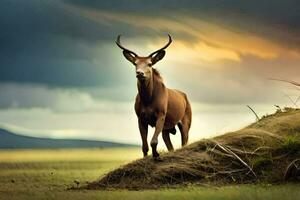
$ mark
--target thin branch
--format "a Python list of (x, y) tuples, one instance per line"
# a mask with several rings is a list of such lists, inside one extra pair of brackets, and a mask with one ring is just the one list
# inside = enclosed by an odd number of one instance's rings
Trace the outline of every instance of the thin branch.
[(295, 103), (297, 104), (300, 99), (300, 95), (299, 95), (296, 100)]
[(246, 170), (248, 169), (237, 169), (235, 170), (221, 171), (216, 172), (219, 174), (230, 174), (238, 172), (241, 172)]
[(296, 108), (299, 106), (296, 104), (296, 103), (289, 95), (285, 94), (286, 97), (293, 103)]
[(294, 89), (295, 89), (299, 91), (300, 91), (300, 87), (296, 87), (298, 86), (294, 87)]
[(255, 150), (250, 153), (253, 154), (254, 154), (258, 151), (262, 149), (272, 149), (272, 147), (264, 146), (262, 146), (255, 149)]
[(298, 87), (300, 87), (300, 83), (293, 81), (286, 80), (284, 79), (280, 79), (270, 78), (270, 80), (279, 81), (289, 83), (294, 85)]
[(299, 170), (299, 166), (297, 166), (296, 162), (300, 161), (299, 157), (298, 159), (293, 160), (288, 166), (286, 169), (284, 176), (285, 181), (286, 180), (289, 179), (291, 174), (291, 170), (294, 168), (296, 168), (296, 170)]
[(259, 121), (259, 118), (255, 111), (248, 105), (246, 106), (253, 112), (256, 117), (256, 120)]
[(236, 154), (229, 149), (224, 146), (221, 145), (215, 141), (215, 142), (219, 148), (220, 148), (227, 153), (232, 155), (238, 160), (245, 166), (249, 169), (250, 173), (251, 171), (253, 175), (257, 178), (256, 174), (255, 173), (251, 167)]

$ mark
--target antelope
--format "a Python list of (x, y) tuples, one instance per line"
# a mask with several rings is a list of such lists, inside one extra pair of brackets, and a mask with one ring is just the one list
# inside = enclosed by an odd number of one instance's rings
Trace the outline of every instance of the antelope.
[(181, 142), (184, 147), (188, 141), (188, 135), (191, 124), (192, 116), (191, 106), (186, 94), (176, 89), (170, 89), (165, 86), (159, 72), (153, 67), (158, 61), (162, 60), (165, 55), (165, 49), (171, 44), (172, 40), (171, 36), (168, 34), (169, 41), (165, 46), (145, 57), (139, 56), (137, 54), (121, 45), (120, 40), (121, 35), (117, 36), (116, 44), (123, 50), (123, 54), (127, 60), (131, 62), (135, 67), (137, 82), (138, 93), (136, 96), (134, 108), (138, 119), (138, 125), (142, 141), (142, 149), (144, 157), (146, 157), (149, 149), (147, 140), (148, 130), (148, 126), (155, 127), (155, 130), (152, 138), (150, 144), (152, 148), (152, 155), (155, 160), (159, 160), (159, 153), (157, 152), (158, 138), (159, 135), (162, 131), (162, 136), (168, 150), (169, 151), (173, 151), (174, 149), (170, 139), (170, 133), (175, 135), (176, 131), (175, 127), (177, 125), (181, 133)]

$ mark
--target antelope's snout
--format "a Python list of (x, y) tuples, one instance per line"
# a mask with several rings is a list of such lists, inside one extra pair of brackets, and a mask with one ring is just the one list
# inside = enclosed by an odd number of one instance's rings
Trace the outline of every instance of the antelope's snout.
[(146, 78), (144, 72), (142, 71), (136, 71), (136, 77), (139, 79), (145, 79)]

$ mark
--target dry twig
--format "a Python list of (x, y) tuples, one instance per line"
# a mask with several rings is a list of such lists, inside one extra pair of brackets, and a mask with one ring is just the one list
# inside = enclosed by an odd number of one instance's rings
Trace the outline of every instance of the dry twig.
[(290, 178), (292, 171), (292, 170), (296, 168), (296, 170), (300, 170), (300, 166), (297, 165), (296, 162), (300, 161), (300, 158), (293, 160), (288, 166), (285, 171), (284, 178), (284, 180), (288, 180)]
[(215, 142), (219, 148), (220, 148), (227, 153), (232, 155), (238, 160), (245, 166), (246, 166), (253, 175), (257, 178), (256, 174), (255, 173), (251, 167), (243, 160), (236, 154), (232, 151), (224, 146), (223, 146), (217, 142), (215, 140)]
[(248, 105), (246, 106), (253, 112), (256, 117), (256, 121), (259, 121), (259, 118), (255, 111)]

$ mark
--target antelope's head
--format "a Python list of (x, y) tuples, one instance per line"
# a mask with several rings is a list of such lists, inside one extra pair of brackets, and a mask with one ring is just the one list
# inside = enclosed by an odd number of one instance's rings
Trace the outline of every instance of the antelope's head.
[(156, 51), (152, 53), (148, 56), (144, 57), (139, 56), (135, 53), (126, 48), (121, 45), (120, 40), (121, 35), (120, 34), (117, 38), (116, 44), (123, 50), (123, 54), (127, 60), (131, 62), (136, 68), (136, 76), (140, 81), (144, 81), (147, 80), (152, 77), (152, 66), (155, 64), (165, 56), (165, 49), (171, 44), (172, 40), (170, 35), (168, 35), (169, 39), (168, 43), (163, 47)]

